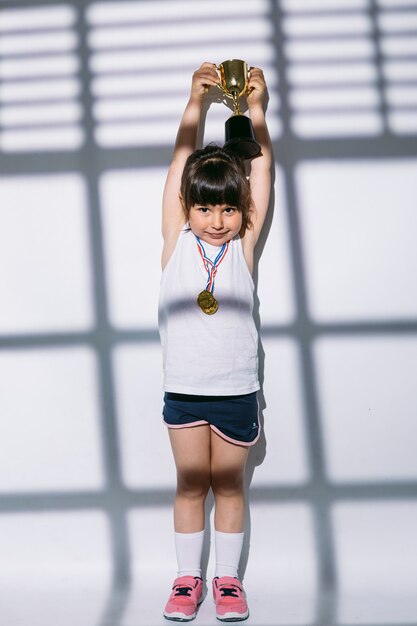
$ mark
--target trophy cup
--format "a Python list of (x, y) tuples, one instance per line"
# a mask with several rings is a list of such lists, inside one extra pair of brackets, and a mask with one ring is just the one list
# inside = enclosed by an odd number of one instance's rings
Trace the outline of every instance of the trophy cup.
[(241, 113), (239, 105), (239, 98), (248, 91), (248, 67), (246, 62), (238, 59), (224, 61), (216, 68), (220, 71), (221, 83), (219, 87), (225, 95), (233, 100), (234, 106), (234, 114), (226, 121), (225, 128), (225, 141), (224, 148), (231, 150), (246, 159), (252, 158), (260, 153), (261, 149), (260, 145), (256, 142), (252, 123), (250, 119)]

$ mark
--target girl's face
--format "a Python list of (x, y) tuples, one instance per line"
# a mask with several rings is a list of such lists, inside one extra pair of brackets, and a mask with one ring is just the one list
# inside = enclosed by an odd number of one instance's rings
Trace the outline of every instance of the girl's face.
[(189, 212), (189, 224), (193, 233), (203, 241), (210, 244), (220, 246), (224, 243), (232, 239), (241, 230), (242, 224), (242, 213), (237, 208), (226, 205), (193, 205)]

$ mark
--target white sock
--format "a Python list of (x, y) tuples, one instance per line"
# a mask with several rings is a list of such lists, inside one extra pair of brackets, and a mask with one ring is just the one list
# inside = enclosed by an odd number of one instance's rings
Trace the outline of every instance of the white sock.
[(175, 545), (177, 557), (178, 569), (177, 577), (188, 575), (201, 577), (201, 560), (204, 536), (204, 530), (192, 533), (179, 533), (175, 532)]
[(226, 533), (215, 530), (215, 538), (216, 560), (215, 577), (229, 576), (238, 577), (238, 567), (243, 544), (244, 532), (240, 533)]

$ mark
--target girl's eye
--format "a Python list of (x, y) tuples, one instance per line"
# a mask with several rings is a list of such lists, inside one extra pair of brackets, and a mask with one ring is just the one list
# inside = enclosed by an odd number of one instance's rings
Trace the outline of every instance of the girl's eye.
[(233, 207), (227, 207), (225, 210), (226, 213), (230, 214), (236, 211), (237, 210)]
[(200, 207), (199, 210), (200, 211), (203, 213), (206, 213), (210, 210), (206, 207)]

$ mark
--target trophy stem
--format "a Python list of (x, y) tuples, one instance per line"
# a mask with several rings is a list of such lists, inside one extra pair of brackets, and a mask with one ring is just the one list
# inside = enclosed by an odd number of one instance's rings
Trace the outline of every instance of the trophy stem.
[(235, 92), (233, 92), (234, 111), (234, 115), (242, 115), (239, 105), (239, 95)]

